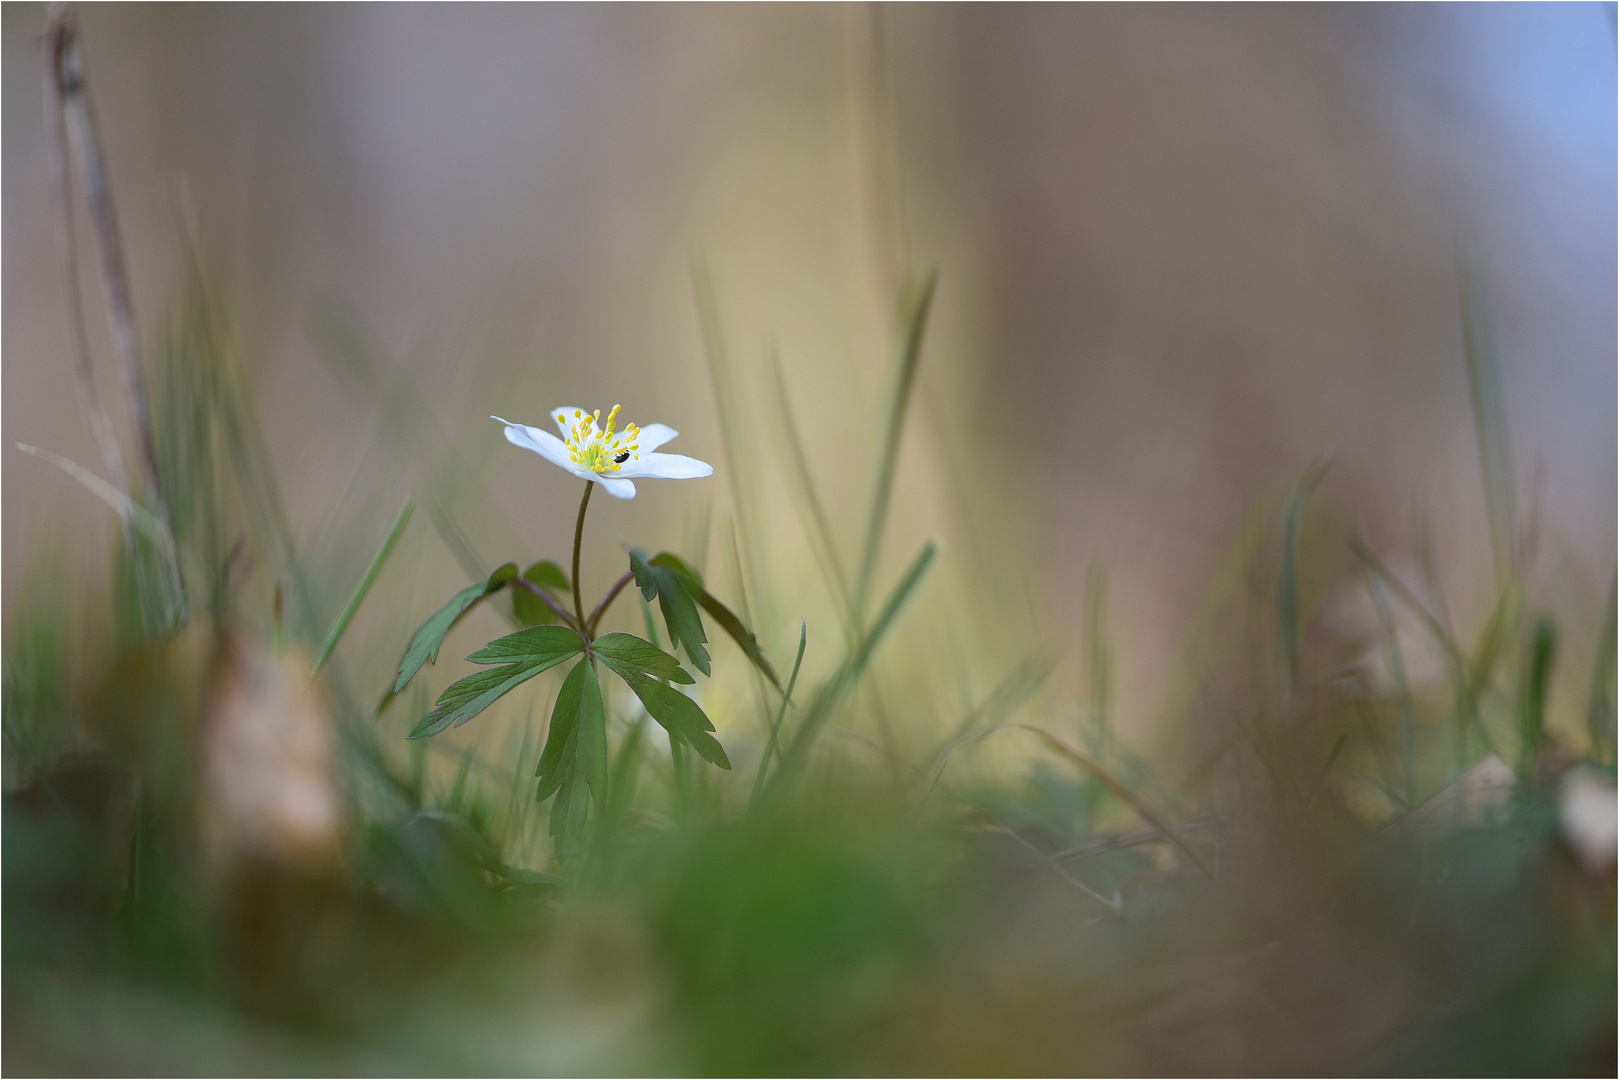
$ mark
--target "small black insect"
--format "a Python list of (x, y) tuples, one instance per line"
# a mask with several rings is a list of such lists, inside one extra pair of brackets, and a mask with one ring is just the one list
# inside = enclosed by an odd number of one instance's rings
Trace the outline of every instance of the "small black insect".
[(628, 460), (631, 455), (629, 451), (624, 451), (614, 456), (613, 460), (615, 464), (621, 464)]

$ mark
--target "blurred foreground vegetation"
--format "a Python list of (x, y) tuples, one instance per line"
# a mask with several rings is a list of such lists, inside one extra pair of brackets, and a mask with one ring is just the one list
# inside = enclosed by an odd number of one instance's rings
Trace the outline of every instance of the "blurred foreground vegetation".
[[(5, 641), (4, 1067), (18, 1073), (1429, 1073), (1586, 1073), (1613, 1069), (1615, 1001), (1614, 850), (1582, 848), (1581, 798), (1613, 811), (1613, 600), (1602, 627), (1559, 627), (1526, 592), (1519, 524), (1501, 526), (1497, 605), (1482, 627), (1453, 631), (1431, 583), (1405, 581), (1357, 538), (1304, 528), (1327, 466), (1313, 465), (1279, 506), (1257, 509), (1194, 633), (1220, 667), (1196, 671), (1182, 724), (1193, 769), (1142, 760), (1111, 727), (1102, 580), (1088, 650), (1089, 698), (1063, 706), (1039, 695), (1048, 664), (1021, 663), (964, 711), (940, 668), (881, 669), (884, 642), (904, 640), (909, 594), (928, 588), (929, 547), (902, 578), (860, 601), (836, 551), (825, 551), (824, 579), (847, 623), (808, 629), (813, 648), (838, 654), (782, 715), (781, 745), (798, 764), (752, 792), (758, 759), (781, 698), (758, 686), (758, 717), (729, 716), (720, 733), (739, 768), (728, 774), (676, 755), (631, 699), (610, 701), (611, 790), (571, 859), (555, 859), (532, 780), (554, 676), (511, 701), (513, 742), (474, 738), (464, 750), (402, 739), (427, 699), (376, 699), (394, 673), (326, 662), (347, 624), (332, 597), (389, 605), (348, 580), (318, 580), (299, 558), (217, 305), (198, 275), (184, 287), (148, 361), (158, 481), (173, 537), (132, 526), (118, 547), (114, 594), (82, 597), (42, 558), (31, 595), (13, 607)], [(1383, 631), (1365, 655), (1332, 655), (1309, 583), (1349, 549)], [(877, 431), (869, 543), (877, 543), (928, 304), (913, 291), (896, 330), (894, 391)], [(1549, 725), (1548, 689), (1566, 637), (1601, 637), (1577, 735)], [(1491, 506), (1513, 505), (1494, 441), (1504, 440), (1484, 326), (1470, 349)], [(722, 404), (739, 393), (712, 284), (699, 276)], [(352, 326), (333, 324), (331, 357), (363, 387), (365, 356)], [(428, 514), (471, 576), (488, 572), (443, 515)], [(1419, 654), (1437, 654), (1443, 676), (1418, 685)], [(790, 477), (817, 529), (813, 479)], [(399, 641), (425, 612), (399, 612)], [(270, 614), (243, 606), (274, 589)]]
[[(898, 305), (888, 397), (875, 403), (865, 519), (829, 522), (781, 381), (765, 396), (727, 345), (725, 304), (711, 272), (698, 267), (698, 297), (725, 437), (732, 515), (694, 519), (692, 567), (769, 643), (810, 591), (833, 613), (804, 629), (808, 659), (791, 701), (740, 662), (698, 687), (735, 769), (725, 773), (677, 751), (631, 697), (608, 699), (609, 781), (576, 850), (558, 859), (533, 780), (559, 673), (543, 674), (473, 721), (463, 738), (404, 739), (431, 703), (420, 682), (395, 698), (393, 666), (346, 636), (358, 610), (394, 656), (438, 601), (373, 588), (402, 534), (429, 529), (471, 583), (519, 552), (484, 552), (465, 524), (499, 505), (351, 319), (327, 317), (318, 336), (330, 368), (385, 429), (432, 441), (435, 465), (385, 536), (340, 537), (347, 559), (312, 559), (289, 523), (222, 302), (195, 252), (162, 329), (143, 344), (151, 455), (134, 454), (126, 491), (56, 460), (123, 520), (109, 595), (86, 593), (60, 553), (39, 556), (27, 596), (10, 600), (4, 650), (3, 1069), (9, 1073), (842, 1074), (1610, 1073), (1615, 1068), (1614, 594), (1596, 625), (1571, 625), (1531, 592), (1535, 521), (1519, 512), (1483, 287), (1464, 273), (1464, 326), (1494, 560), (1493, 605), (1476, 626), (1452, 622), (1431, 560), (1395, 565), (1315, 503), (1332, 479), (1326, 460), (1310, 465), (1283, 498), (1254, 509), (1187, 640), (1175, 753), (1143, 754), (1113, 723), (1105, 575), (1093, 570), (1086, 641), (1045, 643), (1011, 630), (987, 569), (935, 570), (937, 545), (886, 554), (897, 458), (928, 321), (931, 281), (916, 279)], [(766, 488), (789, 493), (815, 562), (767, 559)], [(1085, 669), (1080, 701), (1049, 690), (1053, 665)], [(660, 625), (629, 591), (617, 615), (656, 639)], [(783, 439), (769, 445), (742, 418), (758, 409)], [(450, 652), (481, 643), (451, 631)]]

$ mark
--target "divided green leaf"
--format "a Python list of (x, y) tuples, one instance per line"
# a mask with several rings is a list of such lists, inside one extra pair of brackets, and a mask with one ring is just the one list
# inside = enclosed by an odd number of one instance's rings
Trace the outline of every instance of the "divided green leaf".
[(517, 576), (516, 563), (506, 563), (493, 572), (486, 581), (469, 586), (456, 594), (421, 625), (413, 636), (400, 663), (392, 692), (397, 695), (410, 681), (425, 663), (435, 663), (445, 636), (465, 612), (488, 595), (498, 591)]
[(577, 633), (564, 627), (546, 626), (531, 628), (496, 640), (467, 657), (475, 663), (498, 665), (465, 677), (450, 685), (439, 698), (434, 709), (419, 722), (409, 736), (413, 739), (432, 736), (453, 725), (458, 726), (473, 718), (499, 698), (523, 682), (583, 651), (584, 643)]
[(781, 684), (773, 668), (765, 657), (754, 634), (748, 630), (741, 620), (705, 588), (699, 575), (675, 555), (665, 552), (651, 559), (649, 565), (669, 569), (680, 575), (683, 584), (697, 603), (714, 618), (762, 674), (780, 691)]
[(679, 666), (678, 659), (644, 640), (631, 634), (615, 632), (596, 639), (592, 645), (592, 650), (616, 671), (620, 666), (634, 669), (655, 679), (665, 679), (682, 684), (693, 684), (696, 680)]
[(709, 675), (709, 655), (702, 646), (707, 640), (697, 608), (705, 610), (736, 643), (760, 672), (780, 691), (780, 680), (762, 651), (755, 636), (736, 615), (705, 588), (699, 574), (676, 555), (665, 551), (649, 560), (641, 549), (631, 549), (631, 568), (646, 600), (658, 599), (673, 643), (684, 649), (696, 668)]
[(637, 584), (646, 600), (658, 599), (672, 643), (683, 649), (695, 668), (706, 676), (710, 674), (709, 654), (703, 646), (707, 640), (697, 608), (683, 575), (673, 569), (648, 562), (642, 549), (632, 549), (630, 553), (631, 565)]
[(472, 662), (482, 664), (504, 664), (533, 660), (546, 662), (546, 666), (551, 666), (584, 649), (583, 640), (572, 628), (558, 626), (544, 626), (529, 628), (494, 640), (466, 657)]
[(593, 644), (593, 649), (604, 664), (621, 677), (642, 702), (648, 712), (673, 738), (690, 746), (708, 762), (729, 770), (731, 765), (721, 744), (709, 734), (715, 727), (695, 701), (657, 679), (667, 678), (682, 682), (692, 682), (691, 677), (680, 669), (675, 658), (644, 641), (627, 634), (612, 634)]
[(558, 694), (553, 711), (547, 743), (539, 760), (537, 797), (540, 801), (555, 795), (550, 817), (550, 829), (559, 859), (566, 859), (583, 829), (592, 797), (599, 807), (605, 803), (608, 760), (604, 712), (599, 683), (589, 658), (584, 658), (569, 672)]
[[(523, 571), (522, 578), (543, 590), (566, 608), (565, 598), (572, 588), (568, 577), (558, 564), (550, 560), (544, 560), (533, 564)], [(524, 626), (532, 626), (553, 624), (559, 621), (555, 610), (526, 587), (517, 586), (512, 589), (513, 614)]]

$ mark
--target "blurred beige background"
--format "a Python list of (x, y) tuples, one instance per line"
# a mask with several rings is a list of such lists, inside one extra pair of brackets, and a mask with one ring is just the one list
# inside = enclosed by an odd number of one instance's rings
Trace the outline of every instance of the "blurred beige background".
[[(1323, 496), (1396, 554), (1427, 520), (1464, 595), (1487, 556), (1456, 299), (1455, 252), (1475, 250), (1489, 269), (1523, 504), (1543, 506), (1542, 568), (1549, 596), (1593, 622), (1613, 574), (1615, 542), (1615, 43), (1611, 5), (1317, 6), (119, 6), (81, 9), (91, 79), (130, 255), (142, 331), (156, 333), (180, 267), (182, 203), (191, 207), (229, 300), (293, 519), (316, 559), (347, 529), (370, 546), (430, 463), (400, 452), (319, 357), (312, 330), (324, 305), (346, 305), (460, 448), (488, 468), (508, 519), (486, 536), (522, 536), (535, 557), (567, 549), (575, 481), (502, 444), (489, 412), (533, 422), (554, 404), (624, 405), (627, 418), (681, 428), (677, 450), (718, 462), (723, 452), (692, 291), (690, 257), (705, 251), (723, 281), (737, 354), (757, 372), (771, 343), (779, 349), (805, 441), (837, 517), (860, 507), (893, 296), (905, 266), (937, 265), (941, 274), (892, 538), (895, 568), (925, 535), (944, 535), (954, 575), (994, 563), (1059, 650), (1076, 641), (1084, 566), (1107, 565), (1126, 710), (1149, 711), (1173, 643), (1255, 499), (1275, 496), (1325, 447), (1337, 458)], [(4, 586), (9, 603), (39, 549), (68, 536), (81, 573), (104, 576), (111, 521), (79, 487), (11, 447), (20, 440), (100, 463), (74, 400), (42, 130), (41, 5), (4, 5)], [(639, 499), (592, 518), (602, 536), (676, 545), (694, 500), (690, 485), (646, 483)], [(424, 540), (407, 565), (428, 575), (413, 610), (459, 575), (445, 552)], [(94, 322), (103, 394), (118, 402), (103, 323)], [(790, 653), (795, 619), (764, 629), (767, 645)], [(784, 539), (781, 560), (805, 560), (807, 548)]]

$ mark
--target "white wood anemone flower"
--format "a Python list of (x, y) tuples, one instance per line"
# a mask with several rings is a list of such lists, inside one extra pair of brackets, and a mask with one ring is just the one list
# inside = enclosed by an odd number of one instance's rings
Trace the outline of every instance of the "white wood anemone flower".
[(622, 431), (614, 431), (619, 404), (610, 410), (604, 427), (600, 426), (600, 410), (589, 412), (569, 406), (552, 409), (550, 414), (562, 432), (563, 439), (537, 427), (513, 423), (497, 416), (490, 417), (505, 425), (505, 437), (513, 444), (536, 453), (579, 478), (595, 482), (616, 498), (629, 499), (637, 494), (633, 478), (689, 479), (711, 476), (714, 470), (706, 463), (687, 456), (655, 452), (661, 446), (676, 438), (679, 432), (661, 423), (641, 428), (629, 423)]

